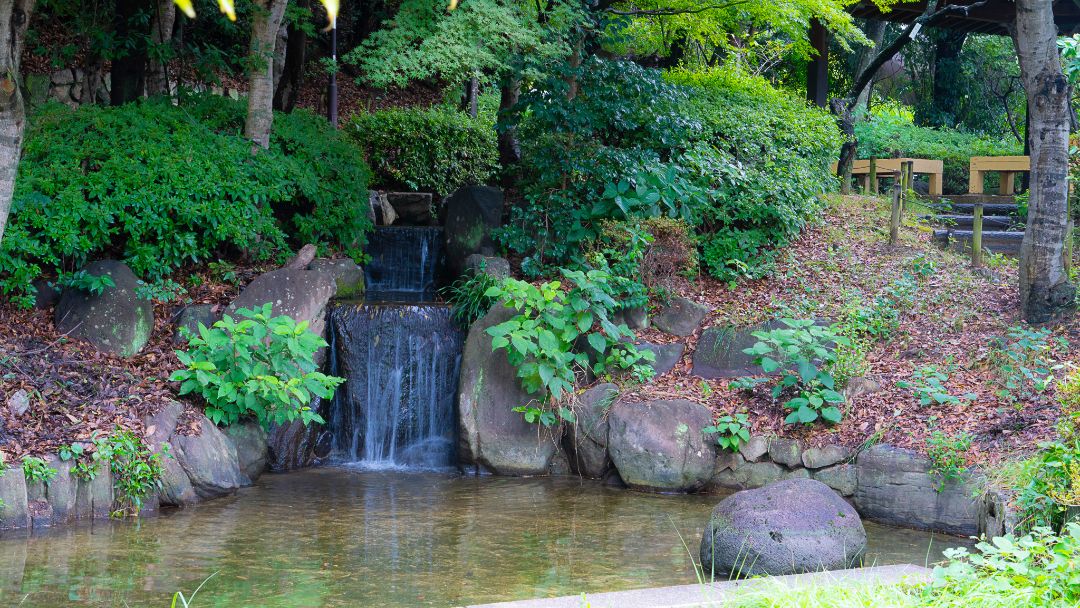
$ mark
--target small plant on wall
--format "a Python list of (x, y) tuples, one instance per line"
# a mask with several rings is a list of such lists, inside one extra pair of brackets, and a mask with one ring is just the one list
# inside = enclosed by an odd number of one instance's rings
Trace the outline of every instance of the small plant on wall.
[(737, 452), (742, 444), (750, 440), (750, 428), (747, 415), (743, 413), (736, 413), (732, 415), (725, 415), (718, 417), (714, 425), (701, 429), (705, 435), (714, 435), (718, 446), (722, 449), (732, 452)]
[(286, 315), (272, 316), (272, 306), (268, 303), (254, 310), (238, 309), (239, 322), (228, 315), (209, 328), (200, 324), (196, 336), (187, 330), (188, 349), (175, 352), (186, 367), (173, 373), (169, 380), (180, 382), (180, 394), (194, 393), (205, 399), (205, 415), (216, 424), (231, 424), (250, 415), (265, 426), (271, 423), (282, 424), (299, 419), (305, 424), (324, 421), (309, 405), (314, 397), (329, 398), (343, 379), (318, 372), (314, 357), (319, 348), (327, 346), (326, 341), (308, 329), (308, 322), (297, 322)]
[(787, 327), (766, 331), (758, 331), (751, 334), (758, 340), (752, 348), (744, 349), (744, 353), (754, 356), (754, 362), (767, 374), (779, 373), (779, 380), (772, 389), (773, 399), (779, 399), (787, 392), (796, 394), (784, 402), (784, 408), (790, 411), (785, 420), (785, 424), (810, 424), (820, 420), (830, 423), (839, 423), (842, 417), (840, 407), (845, 401), (844, 396), (836, 390), (836, 380), (829, 370), (836, 360), (835, 345), (849, 345), (850, 341), (841, 335), (832, 327), (819, 326), (812, 320), (785, 319), (780, 322)]
[(573, 413), (566, 403), (575, 388), (577, 370), (591, 369), (597, 376), (609, 375), (614, 371), (628, 372), (634, 379), (647, 380), (654, 370), (647, 363), (655, 359), (653, 353), (638, 351), (632, 342), (635, 335), (623, 324), (616, 324), (610, 319), (617, 306), (612, 294), (614, 284), (609, 273), (602, 270), (579, 271), (562, 269), (562, 274), (571, 286), (565, 291), (560, 281), (545, 282), (539, 286), (515, 279), (506, 279), (499, 285), (490, 287), (484, 295), (519, 311), (510, 319), (486, 330), (492, 338), (492, 351), (504, 350), (526, 393), (544, 395), (541, 399), (515, 408), (528, 422), (552, 426), (560, 419), (574, 421)]

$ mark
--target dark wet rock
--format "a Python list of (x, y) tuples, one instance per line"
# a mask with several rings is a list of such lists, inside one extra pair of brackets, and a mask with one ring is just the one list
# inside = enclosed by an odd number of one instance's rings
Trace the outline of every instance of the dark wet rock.
[(350, 258), (331, 259), (319, 258), (312, 261), (307, 269), (325, 273), (332, 277), (337, 287), (333, 297), (337, 299), (362, 299), (365, 291), (365, 277), (364, 270)]
[(180, 344), (186, 344), (186, 340), (183, 336), (182, 330), (186, 329), (194, 336), (199, 335), (198, 328), (200, 324), (208, 328), (212, 327), (222, 316), (216, 309), (216, 306), (211, 304), (195, 304), (186, 306), (180, 311), (176, 318), (176, 328), (175, 341)]
[(850, 458), (852, 454), (850, 449), (837, 445), (826, 445), (820, 448), (814, 447), (805, 449), (802, 454), (802, 465), (811, 469), (818, 469), (828, 467), (837, 464)]
[(175, 458), (186, 473), (196, 494), (202, 499), (213, 498), (229, 494), (247, 483), (247, 479), (240, 470), (235, 446), (222, 431), (204, 416), (200, 415), (199, 424), (200, 434), (190, 436), (175, 434), (170, 439)]
[(621, 403), (612, 409), (609, 415), (608, 447), (613, 463), (628, 486), (647, 491), (676, 492), (694, 491), (704, 486), (712, 476), (715, 463), (715, 446), (705, 438), (701, 430), (712, 423), (712, 412), (703, 405), (686, 400), (655, 400), (642, 402)]
[(486, 332), (488, 328), (506, 321), (514, 315), (515, 311), (499, 304), (471, 327), (466, 340), (462, 357), (459, 388), (459, 454), (462, 464), (476, 464), (494, 473), (504, 475), (545, 475), (556, 450), (557, 442), (551, 430), (526, 422), (521, 413), (511, 410), (540, 396), (527, 394), (522, 388), (515, 369), (509, 364), (503, 351), (492, 353), (491, 338)]
[(271, 303), (273, 316), (286, 315), (298, 322), (307, 320), (310, 324), (309, 329), (319, 335), (325, 335), (325, 315), (327, 303), (337, 290), (337, 286), (331, 274), (315, 270), (278, 269), (261, 275), (251, 282), (228, 307), (224, 313), (236, 317), (236, 311), (241, 308), (250, 309)]
[(313, 449), (319, 432), (316, 424), (305, 426), (299, 419), (282, 425), (271, 424), (267, 436), (268, 449), (267, 456), (269, 470), (276, 472), (283, 472), (295, 470), (309, 466), (313, 463), (316, 456)]
[(487, 256), (479, 254), (472, 254), (467, 257), (465, 263), (465, 269), (467, 274), (476, 274), (482, 272), (497, 280), (505, 279), (510, 276), (510, 266), (508, 261), (502, 257), (492, 256)]
[(75, 516), (80, 519), (101, 518), (109, 517), (113, 510), (114, 502), (114, 493), (112, 473), (106, 465), (102, 464), (93, 479), (80, 479), (76, 481)]
[(43, 279), (36, 279), (32, 284), (35, 297), (34, 308), (40, 310), (46, 310), (56, 305), (60, 299), (61, 291), (50, 281)]
[(613, 316), (612, 321), (617, 324), (625, 324), (630, 329), (636, 331), (647, 329), (650, 324), (647, 308), (643, 306), (638, 306), (617, 311)]
[(447, 198), (444, 203), (446, 211), (445, 234), (446, 242), (446, 261), (453, 276), (464, 274), (466, 259), (473, 254), (492, 256), (496, 254), (497, 248), (491, 232), (501, 226), (503, 209), (503, 194), (500, 189), (486, 186), (467, 186), (459, 189)]
[(433, 213), (432, 194), (419, 192), (385, 192), (386, 201), (393, 207), (399, 223), (411, 225), (434, 225), (438, 221)]
[(802, 455), (803, 451), (802, 444), (797, 440), (775, 437), (769, 441), (769, 455), (771, 460), (775, 463), (784, 465), (788, 467), (796, 467), (802, 465)]
[(876, 445), (860, 453), (856, 460), (857, 474), (857, 489), (854, 495), (855, 505), (863, 515), (869, 519), (889, 524), (925, 529), (931, 529), (957, 535), (970, 536), (977, 533), (978, 517), (977, 503), (971, 497), (976, 494), (977, 480), (954, 480), (942, 485), (937, 477), (930, 474), (930, 462), (927, 457), (910, 450), (884, 445)]
[(61, 461), (56, 455), (44, 457), (46, 467), (56, 470), (56, 476), (48, 482), (40, 481), (26, 481), (27, 502), (33, 507), (34, 527), (46, 527), (67, 522), (75, 518), (76, 494), (77, 480), (71, 476), (71, 462)]
[(855, 464), (839, 464), (833, 466), (814, 471), (811, 475), (813, 479), (817, 480), (825, 484), (843, 496), (851, 496), (855, 493), (857, 485), (857, 477)]
[(101, 351), (126, 357), (134, 356), (145, 346), (154, 324), (153, 308), (150, 301), (137, 297), (138, 280), (129, 268), (121, 262), (110, 260), (89, 263), (83, 270), (90, 276), (109, 275), (116, 286), (105, 288), (99, 295), (73, 288), (65, 289), (55, 310), (55, 324), (58, 331), (88, 342)]
[(253, 421), (245, 421), (230, 425), (223, 430), (226, 435), (235, 447), (241, 472), (253, 483), (265, 470), (267, 466), (268, 447), (266, 430), (259, 424)]
[(144, 418), (144, 436), (150, 449), (159, 453), (168, 453), (162, 460), (163, 470), (161, 487), (157, 493), (161, 505), (180, 506), (197, 503), (199, 499), (186, 472), (180, 462), (177, 451), (170, 441), (174, 434), (178, 420), (184, 409), (181, 403), (173, 401), (168, 403), (157, 412)]
[(26, 484), (22, 469), (16, 465), (8, 464), (5, 470), (0, 475), (0, 499), (4, 506), (0, 510), (0, 529), (24, 528), (30, 525), (30, 517), (28, 509), (28, 500)]
[(602, 479), (611, 467), (611, 461), (607, 450), (608, 434), (608, 412), (618, 397), (618, 387), (610, 383), (603, 383), (586, 390), (578, 399), (575, 409), (575, 422), (567, 425), (567, 432), (564, 442), (570, 466), (574, 472), (584, 477), (595, 479)]
[(655, 357), (655, 361), (650, 364), (655, 371), (656, 376), (660, 376), (669, 372), (680, 362), (685, 351), (685, 345), (681, 343), (661, 344), (646, 343), (639, 343), (637, 346), (640, 351), (648, 351), (653, 353)]
[(673, 335), (684, 337), (691, 335), (698, 329), (710, 310), (706, 307), (683, 297), (675, 297), (652, 320), (653, 325), (660, 330)]
[(702, 539), (700, 557), (706, 577), (778, 575), (848, 568), (856, 564), (866, 547), (866, 533), (856, 511), (824, 483), (808, 479), (792, 479), (774, 483), (758, 489), (740, 491), (720, 502), (713, 511)]

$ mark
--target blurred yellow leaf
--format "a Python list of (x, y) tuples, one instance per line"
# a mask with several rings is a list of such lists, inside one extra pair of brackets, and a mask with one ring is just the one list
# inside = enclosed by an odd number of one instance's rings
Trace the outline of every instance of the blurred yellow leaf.
[(230, 21), (236, 21), (235, 7), (232, 0), (218, 0), (219, 7), (222, 13), (226, 14)]
[(192, 1), (193, 0), (175, 0), (176, 4), (185, 15), (190, 18), (194, 18), (196, 16)]
[(339, 12), (340, 0), (320, 0), (326, 10), (329, 22), (328, 24), (327, 31), (336, 28), (336, 20)]

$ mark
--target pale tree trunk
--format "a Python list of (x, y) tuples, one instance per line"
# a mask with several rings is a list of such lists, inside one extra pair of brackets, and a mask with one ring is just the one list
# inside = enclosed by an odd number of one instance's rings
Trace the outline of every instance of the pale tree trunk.
[[(885, 22), (881, 20), (869, 20), (868, 18), (864, 28), (864, 32), (872, 44), (870, 47), (863, 47), (858, 56), (855, 73), (860, 74), (868, 67), (876, 51), (883, 45), (885, 30)], [(870, 81), (858, 94), (855, 107), (868, 106), (869, 97), (873, 84), (872, 78)]]
[(19, 87), (20, 59), (25, 35), (34, 7), (34, 0), (0, 0), (0, 242), (3, 237), (5, 227), (10, 212), (25, 123), (25, 110), (23, 98)]
[(166, 47), (171, 42), (176, 15), (176, 5), (174, 0), (158, 0), (155, 13), (151, 17), (151, 31), (150, 36), (152, 49), (149, 55), (149, 62), (146, 87), (148, 95), (169, 95), (171, 91), (167, 69), (167, 58), (171, 55)]
[(280, 26), (288, 0), (254, 0), (254, 11), (252, 17), (252, 31), (249, 55), (250, 66), (249, 71), (248, 109), (244, 135), (258, 146), (268, 148), (273, 119), (274, 75), (274, 54)]
[(1052, 3), (1045, 0), (1017, 0), (1015, 29), (1013, 35), (1028, 101), (1030, 124), (1029, 140), (1031, 161), (1028, 220), (1020, 252), (1020, 295), (1022, 315), (1030, 323), (1045, 323), (1074, 305), (1076, 291), (1064, 269), (1068, 219), (1067, 215), (1068, 139), (1070, 122), (1069, 87), (1062, 70), (1056, 42), (1058, 32), (1054, 20)]

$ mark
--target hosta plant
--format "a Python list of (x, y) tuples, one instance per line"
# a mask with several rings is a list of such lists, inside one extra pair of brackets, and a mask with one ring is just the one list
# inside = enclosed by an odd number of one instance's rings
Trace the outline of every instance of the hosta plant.
[(329, 398), (343, 379), (318, 372), (314, 357), (318, 349), (328, 345), (321, 337), (309, 330), (307, 320), (299, 323), (285, 315), (273, 316), (270, 303), (254, 309), (238, 309), (239, 322), (227, 314), (210, 328), (200, 324), (196, 335), (187, 330), (188, 349), (175, 351), (185, 368), (173, 373), (170, 379), (180, 383), (180, 394), (195, 393), (206, 401), (205, 413), (215, 424), (230, 424), (250, 415), (264, 425), (271, 423), (282, 424), (298, 419), (305, 424), (324, 421), (309, 405), (314, 397)]

